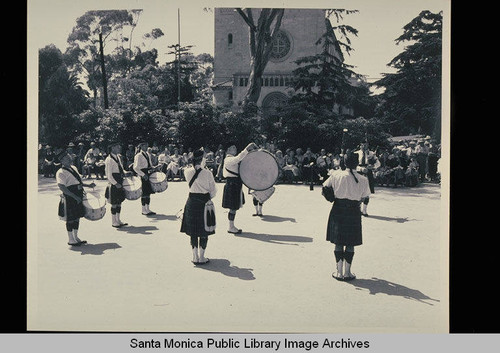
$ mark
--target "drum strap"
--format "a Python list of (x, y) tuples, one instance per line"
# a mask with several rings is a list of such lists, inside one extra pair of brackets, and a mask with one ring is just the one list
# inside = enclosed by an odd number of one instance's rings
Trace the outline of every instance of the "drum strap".
[(141, 152), (144, 157), (146, 160), (148, 165), (148, 169), (152, 168), (151, 167), (151, 163), (149, 157), (145, 152)]
[(63, 167), (61, 168), (67, 171), (73, 175), (78, 181), (81, 184), (83, 184), (81, 177), (73, 170), (72, 169), (72, 168)]
[(231, 174), (232, 174), (238, 177), (241, 176), (239, 174), (232, 171), (226, 168), (224, 169)]
[(197, 169), (191, 180), (189, 182), (189, 187), (191, 187), (198, 176), (202, 170), (202, 168), (198, 169)]
[(110, 156), (117, 164), (119, 168), (120, 174), (124, 174), (124, 171), (120, 162), (116, 159), (110, 154)]

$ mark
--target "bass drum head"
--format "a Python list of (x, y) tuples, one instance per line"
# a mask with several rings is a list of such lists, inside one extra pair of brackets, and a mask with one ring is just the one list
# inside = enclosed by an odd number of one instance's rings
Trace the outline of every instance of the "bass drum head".
[(82, 201), (85, 211), (84, 218), (91, 220), (99, 220), (103, 218), (106, 212), (106, 200), (99, 195), (97, 196), (93, 194), (86, 193)]
[(279, 169), (278, 164), (274, 156), (269, 152), (265, 150), (254, 150), (247, 154), (240, 163), (239, 172), (243, 184), (250, 189), (257, 191), (262, 191), (267, 189), (274, 185), (278, 178), (279, 174)]

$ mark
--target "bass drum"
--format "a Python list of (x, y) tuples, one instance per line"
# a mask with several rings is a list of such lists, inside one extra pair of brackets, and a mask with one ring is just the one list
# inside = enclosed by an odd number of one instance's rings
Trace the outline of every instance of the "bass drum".
[(94, 221), (99, 220), (103, 218), (106, 212), (106, 202), (105, 198), (100, 196), (96, 196), (90, 193), (86, 193), (83, 198), (83, 204), (85, 212), (84, 214), (84, 218)]
[(240, 177), (244, 185), (250, 189), (256, 191), (262, 191), (268, 189), (274, 185), (278, 178), (279, 174), (279, 166), (274, 156), (266, 150), (261, 149), (249, 152), (240, 163), (239, 170)]
[(274, 193), (275, 191), (275, 187), (272, 187), (262, 191), (254, 191), (250, 192), (259, 202), (263, 203), (269, 199)]

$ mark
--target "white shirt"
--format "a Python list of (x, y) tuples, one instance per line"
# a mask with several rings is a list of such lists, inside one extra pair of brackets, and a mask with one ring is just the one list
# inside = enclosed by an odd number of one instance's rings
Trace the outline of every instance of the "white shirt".
[(123, 171), (123, 167), (120, 159), (117, 155), (109, 154), (105, 161), (105, 173), (109, 182), (114, 185), (118, 184), (118, 182), (114, 179), (113, 174), (114, 173), (120, 173), (120, 169), (119, 164), (121, 167)]
[[(61, 184), (68, 187), (68, 186), (77, 185), (81, 183), (71, 174), (71, 173), (66, 170), (62, 168), (60, 168), (56, 173), (56, 180), (58, 184)], [(78, 176), (79, 174), (75, 166), (70, 166), (71, 170), (72, 169)]]
[(171, 160), (170, 155), (164, 152), (165, 153), (160, 154), (158, 158), (158, 162), (161, 164), (166, 164), (170, 163)]
[[(211, 199), (215, 196), (217, 192), (217, 188), (215, 182), (212, 172), (205, 168), (203, 168), (192, 185), (188, 190), (192, 193), (200, 193), (202, 194), (209, 193)], [(188, 185), (194, 175), (196, 171), (194, 167), (188, 167), (184, 172), (185, 177)]]
[[(367, 150), (364, 151), (364, 156), (362, 150), (359, 150), (354, 152), (358, 154), (358, 161), (360, 165), (367, 165), (374, 168), (375, 169), (379, 168), (381, 165), (380, 161), (379, 161), (374, 152)], [(368, 161), (371, 159), (375, 159), (375, 163), (371, 166)]]
[(349, 169), (344, 170), (336, 170), (332, 172), (330, 176), (323, 184), (323, 186), (329, 186), (333, 188), (335, 196), (335, 198), (352, 200), (356, 201), (360, 201), (366, 197), (370, 196), (371, 192), (369, 186), (368, 179), (364, 176), (359, 174), (355, 171), (352, 171), (358, 180), (357, 184)]
[[(149, 167), (153, 167), (151, 161), (147, 152), (141, 151), (135, 155), (134, 159), (133, 168), (136, 173), (141, 177), (142, 177), (146, 174), (140, 169), (145, 169)], [(149, 166), (148, 164), (149, 161)]]
[[(239, 164), (244, 157), (248, 154), (248, 150), (244, 148), (244, 150), (240, 152), (237, 156), (229, 155), (228, 154), (224, 160), (224, 164), (223, 177), (226, 178), (235, 177), (237, 176), (232, 173), (238, 174), (239, 174)], [(228, 172), (228, 170), (232, 172), (234, 172), (233, 173)]]

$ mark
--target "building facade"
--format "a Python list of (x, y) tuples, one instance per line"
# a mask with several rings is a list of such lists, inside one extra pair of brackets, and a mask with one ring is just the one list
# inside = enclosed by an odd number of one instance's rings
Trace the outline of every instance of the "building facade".
[[(292, 71), (298, 67), (295, 61), (300, 58), (317, 54), (322, 50), (322, 46), (314, 44), (326, 32), (325, 19), (325, 10), (317, 9), (285, 9), (278, 35), (273, 44), (272, 53), (263, 75), (261, 92), (257, 105), (264, 109), (270, 109), (285, 102), (291, 89), (287, 86), (292, 76)], [(214, 72), (213, 88), (215, 105), (237, 108), (243, 100), (247, 89), (250, 70), (249, 27), (234, 8), (216, 8), (214, 13), (215, 23)], [(256, 22), (261, 9), (253, 9), (253, 17)]]

